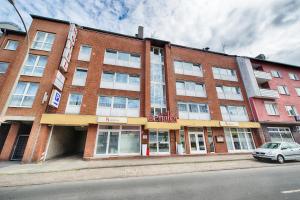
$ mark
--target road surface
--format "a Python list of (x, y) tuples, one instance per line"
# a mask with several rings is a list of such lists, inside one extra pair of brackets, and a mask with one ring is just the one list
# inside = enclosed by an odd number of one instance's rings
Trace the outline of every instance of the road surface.
[(220, 199), (225, 200), (279, 200), (283, 199), (294, 200), (300, 200), (300, 167), (299, 163), (291, 163), (273, 167), (268, 167), (251, 169), (231, 170), (192, 173), (173, 175), (145, 177), (117, 179), (97, 180), (67, 183), (62, 183), (41, 185), (0, 188), (0, 200), (12, 199), (33, 200), (49, 199), (53, 200), (68, 199), (104, 199), (111, 200), (115, 199), (122, 200), (140, 200), (144, 199), (151, 200), (162, 200), (166, 199), (175, 200), (216, 200)]

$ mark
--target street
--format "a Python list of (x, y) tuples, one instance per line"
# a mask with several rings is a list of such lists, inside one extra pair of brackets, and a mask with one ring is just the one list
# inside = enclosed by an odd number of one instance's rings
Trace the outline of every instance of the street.
[(288, 164), (272, 167), (267, 167), (251, 169), (241, 169), (217, 171), (205, 172), (198, 172), (174, 175), (156, 176), (129, 178), (100, 180), (73, 182), (17, 187), (6, 187), (0, 188), (0, 199), (20, 199), (24, 200), (57, 199), (125, 199), (135, 200), (146, 199), (168, 199), (177, 200), (181, 199), (198, 200), (215, 200), (219, 199), (226, 200), (233, 200), (237, 199), (250, 200), (257, 200), (261, 199), (268, 200), (291, 199), (300, 200), (300, 165), (297, 163), (288, 163)]

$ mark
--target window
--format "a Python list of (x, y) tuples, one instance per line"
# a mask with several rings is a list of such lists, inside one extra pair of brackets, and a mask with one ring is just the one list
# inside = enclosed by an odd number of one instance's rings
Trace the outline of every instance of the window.
[(268, 114), (269, 115), (279, 115), (277, 104), (272, 102), (265, 102), (265, 107)]
[(174, 61), (174, 63), (175, 73), (180, 74), (190, 75), (194, 76), (198, 76), (202, 77), (203, 75), (202, 71), (202, 67), (200, 65), (186, 62), (178, 61)]
[(99, 131), (97, 136), (96, 153), (98, 155), (139, 155), (141, 147), (140, 146), (140, 137), (141, 133), (140, 128), (139, 126), (113, 126), (109, 127), (101, 125), (99, 125)]
[[(300, 96), (300, 88), (295, 88), (297, 95)], [(0, 71), (2, 71), (0, 70)], [(1, 64), (0, 64), (1, 65)], [(0, 68), (1, 68), (1, 67)], [(1, 72), (0, 72), (1, 73)]]
[(124, 97), (120, 97), (116, 96), (117, 97), (104, 96), (100, 96), (98, 100), (97, 115), (104, 116), (120, 116), (137, 117), (139, 116), (140, 106), (140, 100), (138, 99), (133, 99)]
[(238, 100), (243, 100), (243, 99), (240, 88), (238, 87), (221, 86), (217, 86), (216, 88), (218, 97), (220, 99)]
[(299, 79), (298, 75), (293, 73), (289, 73), (289, 78), (292, 80), (299, 80)]
[(85, 85), (87, 76), (87, 69), (77, 68), (74, 74), (73, 81), (72, 80), (72, 85), (83, 86)]
[(65, 112), (67, 113), (74, 114), (79, 114), (80, 112), (80, 108), (82, 103), (82, 99), (83, 95), (81, 94), (73, 93), (72, 92), (69, 96), (67, 107)]
[(291, 132), (290, 128), (286, 127), (268, 127), (267, 129), (271, 139), (271, 142), (294, 142), (294, 139)]
[(32, 49), (35, 49), (47, 51), (51, 51), (52, 46), (54, 42), (55, 36), (55, 34), (51, 33), (44, 32), (38, 31), (35, 36), (34, 40), (32, 44)]
[(6, 73), (9, 63), (4, 62), (0, 62), (0, 75), (2, 73)]
[(214, 79), (226, 80), (231, 81), (237, 81), (237, 78), (236, 71), (231, 69), (227, 69), (223, 68), (214, 67), (212, 68)]
[(298, 116), (298, 114), (295, 106), (293, 105), (287, 105), (286, 107), (285, 105), (286, 111), (287, 111), (289, 116)]
[(224, 128), (225, 136), (226, 140), (227, 148), (229, 152), (240, 151), (252, 151), (255, 147), (250, 129), (240, 128)]
[(166, 104), (166, 90), (165, 79), (165, 75), (164, 56), (164, 51), (162, 48), (156, 47), (151, 47), (150, 60), (150, 90), (151, 100), (150, 98), (151, 104), (151, 114), (154, 116), (158, 115), (167, 111)]
[(287, 86), (278, 86), (278, 90), (279, 94), (285, 95), (289, 95), (289, 92)]
[(272, 70), (271, 73), (272, 77), (278, 78), (282, 77), (280, 72), (278, 71)]
[(114, 50), (106, 49), (104, 57), (104, 64), (118, 65), (127, 67), (140, 68), (141, 63), (141, 59), (140, 55), (136, 54), (127, 53), (125, 52), (121, 52)]
[(123, 90), (140, 91), (140, 77), (137, 75), (131, 75), (122, 73), (104, 72), (103, 72), (100, 85), (100, 88), (106, 88)]
[(178, 105), (179, 117), (181, 119), (195, 119), (210, 120), (210, 116), (209, 109), (207, 104), (189, 103), (182, 102), (178, 102), (177, 107)]
[(47, 63), (47, 56), (43, 56), (30, 54), (29, 55), (25, 64), (23, 67), (21, 75), (35, 76), (42, 77), (44, 72), (45, 67)]
[(92, 48), (90, 46), (86, 45), (81, 45), (79, 54), (78, 59), (79, 60), (86, 61), (90, 61), (91, 51), (92, 53)]
[(249, 121), (247, 111), (245, 107), (243, 106), (220, 106), (222, 117), (224, 121)]
[(39, 84), (38, 83), (26, 82), (18, 82), (18, 83), (10, 102), (10, 107), (26, 107), (31, 108), (37, 92)]
[(114, 97), (113, 109), (114, 108), (121, 108), (125, 109), (126, 107), (126, 98), (124, 97)]
[(176, 82), (176, 93), (177, 95), (190, 96), (202, 97), (206, 97), (206, 93), (204, 84), (201, 84), (193, 82), (185, 81), (187, 82)]
[(19, 42), (14, 40), (8, 40), (5, 47), (6, 50), (13, 50), (13, 51), (17, 49)]

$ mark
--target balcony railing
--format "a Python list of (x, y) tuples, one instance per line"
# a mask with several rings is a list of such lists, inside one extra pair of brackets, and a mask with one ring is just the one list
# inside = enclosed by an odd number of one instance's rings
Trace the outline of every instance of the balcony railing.
[(262, 71), (254, 70), (254, 74), (256, 78), (259, 83), (263, 83), (268, 81), (272, 79), (272, 77), (270, 73)]
[(279, 98), (279, 94), (277, 90), (265, 89), (260, 88), (260, 96), (258, 97), (264, 98), (275, 99)]
[(187, 112), (179, 111), (179, 119), (191, 119), (206, 120), (210, 120), (210, 114), (208, 113), (195, 113)]

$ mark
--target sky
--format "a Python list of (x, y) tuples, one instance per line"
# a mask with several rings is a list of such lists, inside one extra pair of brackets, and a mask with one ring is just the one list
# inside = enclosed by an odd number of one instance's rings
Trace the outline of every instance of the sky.
[[(136, 35), (138, 25), (144, 26), (144, 36), (169, 41), (172, 43), (201, 49), (209, 46), (210, 50), (229, 54), (254, 57), (261, 53), (266, 55), (268, 60), (286, 63), (296, 65), (300, 65), (300, 0), (196, 0), (15, 0), (16, 7), (18, 8), (25, 20), (27, 27), (29, 27), (31, 22), (31, 14), (70, 21), (81, 25), (128, 35)], [(13, 8), (6, 0), (0, 0), (0, 21), (4, 21), (13, 22), (21, 26), (21, 22)]]

